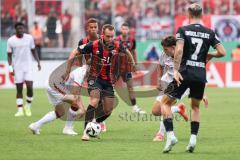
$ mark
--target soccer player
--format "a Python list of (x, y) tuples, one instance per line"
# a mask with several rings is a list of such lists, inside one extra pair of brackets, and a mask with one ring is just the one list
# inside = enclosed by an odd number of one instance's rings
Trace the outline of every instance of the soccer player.
[[(166, 129), (167, 135), (167, 139), (166, 144), (162, 152), (167, 154), (178, 141), (174, 134), (173, 129), (173, 124), (171, 108), (177, 98), (179, 100), (188, 87), (190, 89), (189, 99), (191, 97), (191, 106), (192, 110), (191, 115), (191, 133), (189, 143), (187, 146), (186, 151), (193, 152), (196, 145), (198, 132), (200, 123), (200, 113), (199, 106), (201, 101), (203, 97), (205, 87), (206, 79), (206, 62), (214, 57), (218, 58), (223, 57), (226, 53), (224, 48), (219, 41), (214, 31), (203, 26), (200, 23), (202, 15), (202, 8), (199, 4), (195, 3), (189, 6), (188, 11), (189, 25), (179, 28), (176, 35), (177, 40), (174, 57), (174, 81), (170, 83), (165, 91), (165, 94), (161, 101), (164, 110), (163, 114), (164, 118), (163, 122)], [(210, 45), (216, 49), (216, 52), (208, 52)]]
[[(135, 63), (137, 63), (136, 46), (136, 42), (134, 38), (130, 37), (129, 32), (129, 26), (127, 23), (123, 23), (121, 27), (121, 35), (119, 35), (116, 39), (120, 41), (131, 53), (134, 59)], [(137, 104), (136, 102), (136, 98), (135, 93), (133, 88), (133, 84), (132, 73), (127, 71), (126, 71), (122, 73), (121, 74), (122, 79), (127, 85), (128, 90), (129, 94), (129, 97), (131, 101), (132, 107), (132, 112), (134, 113), (145, 114), (146, 112), (142, 110), (141, 109)], [(122, 58), (124, 58), (123, 56)]]
[[(135, 68), (135, 63), (133, 58), (130, 52), (118, 41), (114, 40), (115, 28), (109, 24), (104, 24), (102, 31), (103, 35), (102, 38), (93, 42), (89, 42), (87, 45), (83, 45), (78, 48), (79, 53), (84, 55), (91, 54), (93, 63), (91, 63), (90, 73), (88, 79), (88, 85), (90, 97), (90, 103), (87, 110), (85, 118), (85, 125), (93, 120), (94, 116), (94, 111), (98, 106), (100, 100), (100, 96), (102, 97), (102, 101), (104, 110), (106, 115), (100, 117), (95, 120), (98, 122), (102, 122), (109, 117), (113, 109), (114, 101), (114, 92), (111, 79), (111, 63), (113, 55), (122, 54), (127, 54), (130, 58)], [(82, 140), (88, 141), (91, 138), (86, 134), (86, 130), (84, 130)], [(101, 63), (99, 62), (99, 58), (103, 62)]]
[[(79, 113), (82, 117), (85, 113), (85, 111), (80, 95), (79, 95), (81, 87), (84, 81), (85, 75), (87, 71), (87, 69), (85, 65), (81, 66), (78, 70), (79, 72), (79, 77), (77, 80), (71, 77), (65, 82), (58, 84), (52, 83), (54, 84), (50, 84), (47, 90), (49, 100), (55, 108), (54, 110), (49, 112), (45, 115), (39, 120), (29, 125), (29, 129), (34, 133), (32, 134), (40, 134), (40, 130), (42, 126), (64, 116), (65, 112), (65, 106), (64, 108), (65, 103), (68, 103), (72, 105), (69, 109), (68, 120), (70, 115), (71, 116), (72, 116), (71, 120), (73, 120)], [(74, 88), (73, 94), (71, 88), (72, 87), (74, 83), (78, 83), (80, 85), (79, 89)], [(73, 133), (69, 133), (67, 134), (75, 135), (77, 135)]]
[[(68, 65), (64, 75), (63, 74), (63, 79), (66, 80), (69, 78), (72, 78), (74, 82), (73, 85), (73, 86), (78, 87), (82, 87), (77, 83), (76, 83), (79, 79), (80, 78), (79, 74), (81, 74), (81, 67), (79, 67), (77, 53), (78, 53), (77, 49), (74, 49), (70, 54), (68, 61)], [(87, 20), (86, 26), (86, 30), (87, 36), (83, 38), (79, 41), (78, 46), (85, 45), (89, 42), (92, 41), (94, 41), (100, 38), (98, 34), (98, 20), (94, 19), (95, 18), (91, 18)], [(73, 126), (74, 116), (70, 114), (74, 111), (76, 112), (79, 109), (72, 106), (71, 106), (69, 110), (69, 112), (68, 117), (63, 130), (63, 134), (72, 135), (78, 135), (76, 134), (78, 133), (73, 130)], [(91, 57), (89, 55), (88, 57), (84, 57), (83, 60), (86, 65), (83, 66), (86, 67), (87, 67), (87, 62), (85, 61), (89, 61)], [(78, 66), (75, 70), (71, 72), (71, 69), (73, 65)], [(101, 124), (102, 129), (106, 132), (106, 128), (105, 124)]]
[[(167, 87), (169, 83), (173, 81), (174, 77), (173, 76), (173, 61), (174, 53), (176, 45), (176, 38), (173, 36), (167, 36), (162, 40), (161, 44), (163, 48), (164, 52), (162, 53), (160, 57), (159, 68), (159, 81), (158, 88), (160, 92), (156, 99), (152, 108), (153, 108), (153, 113), (155, 113), (154, 109), (155, 110), (159, 111), (158, 107), (159, 108), (161, 108), (161, 113), (162, 111), (162, 107), (161, 100), (164, 94), (164, 91)], [(172, 113), (178, 113), (186, 120), (184, 121), (188, 121), (188, 116), (185, 112), (185, 107), (184, 103), (181, 103), (177, 106), (172, 106), (171, 109)], [(155, 136), (153, 140), (154, 141), (164, 141), (165, 127), (163, 123), (163, 118), (160, 123), (160, 127), (159, 130)], [(187, 89), (181, 98), (181, 99), (186, 96), (189, 95), (189, 89)], [(204, 100), (204, 103), (206, 107), (208, 103), (208, 101), (206, 95), (203, 100)]]
[[(37, 61), (38, 65), (38, 70), (41, 70), (41, 67), (38, 55), (35, 51), (35, 46), (33, 38), (31, 35), (24, 33), (24, 24), (20, 22), (19, 22), (15, 24), (15, 28), (16, 34), (10, 37), (7, 42), (8, 61), (9, 65), (9, 69), (10, 73), (14, 76), (17, 92), (16, 96), (17, 100), (16, 101), (18, 109), (17, 114), (16, 112), (15, 117), (25, 116), (24, 115), (24, 111), (25, 111), (26, 116), (30, 116), (32, 115), (31, 110), (31, 106), (33, 99), (33, 56), (36, 61)], [(22, 93), (24, 81), (26, 83), (27, 91), (26, 104), (23, 108), (23, 93)]]

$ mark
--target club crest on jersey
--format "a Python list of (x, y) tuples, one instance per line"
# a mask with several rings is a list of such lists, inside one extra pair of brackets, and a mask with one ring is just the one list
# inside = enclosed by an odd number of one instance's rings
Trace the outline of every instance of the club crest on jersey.
[(94, 84), (94, 80), (90, 80), (88, 83), (90, 86)]

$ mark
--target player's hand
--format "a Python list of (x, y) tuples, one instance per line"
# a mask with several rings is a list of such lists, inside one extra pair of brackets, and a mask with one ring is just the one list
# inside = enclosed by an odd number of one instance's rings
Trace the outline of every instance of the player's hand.
[(40, 71), (41, 70), (41, 66), (39, 62), (38, 67), (38, 71)]
[(206, 63), (208, 63), (213, 57), (213, 55), (209, 53), (207, 55)]
[(132, 67), (132, 71), (135, 73), (137, 71), (137, 67), (135, 63)]
[(65, 73), (61, 76), (63, 80), (63, 81), (67, 81), (69, 77), (69, 73), (65, 72), (67, 73)]
[(181, 82), (183, 79), (182, 75), (176, 70), (174, 70), (174, 79), (176, 80), (178, 87), (181, 83)]
[(209, 108), (208, 107), (209, 102), (208, 104), (208, 98), (205, 94), (203, 97), (203, 100), (205, 108)]

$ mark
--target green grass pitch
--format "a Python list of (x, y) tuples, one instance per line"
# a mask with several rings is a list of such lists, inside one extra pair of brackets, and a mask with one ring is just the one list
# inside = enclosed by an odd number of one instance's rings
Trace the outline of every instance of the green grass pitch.
[[(170, 154), (161, 154), (165, 143), (152, 142), (153, 137), (159, 126), (159, 122), (148, 117), (148, 121), (143, 117), (137, 118), (132, 116), (130, 120), (131, 108), (121, 101), (107, 122), (108, 132), (101, 134), (101, 139), (95, 139), (89, 142), (82, 142), (81, 137), (83, 122), (75, 122), (75, 129), (80, 135), (75, 137), (62, 135), (62, 131), (64, 122), (58, 119), (54, 122), (43, 127), (41, 131), (41, 135), (32, 135), (27, 126), (32, 122), (37, 120), (53, 108), (48, 101), (45, 90), (35, 90), (35, 93), (32, 111), (34, 116), (28, 117), (15, 118), (14, 115), (16, 111), (15, 102), (15, 90), (0, 90), (1, 103), (0, 108), (0, 160), (31, 160), (35, 159), (44, 160), (50, 160), (54, 159), (65, 160), (93, 160), (111, 160), (115, 159), (122, 160), (138, 160), (142, 159), (153, 160), (161, 159), (172, 160), (235, 160), (239, 159), (240, 149), (240, 140), (239, 136), (240, 130), (240, 125), (239, 121), (240, 113), (240, 89), (222, 89), (212, 88), (206, 90), (209, 100), (209, 106), (208, 110), (201, 106), (201, 117), (200, 130), (197, 147), (194, 154), (185, 153), (185, 148), (188, 142), (190, 125), (182, 120), (178, 121), (174, 121), (175, 129), (175, 133), (180, 142), (175, 146)], [(149, 113), (151, 113), (151, 107), (155, 98), (139, 98), (137, 101), (139, 105)], [(187, 106), (189, 106), (189, 100), (183, 99)], [(129, 118), (124, 117), (127, 112)], [(84, 100), (87, 104), (87, 99)]]

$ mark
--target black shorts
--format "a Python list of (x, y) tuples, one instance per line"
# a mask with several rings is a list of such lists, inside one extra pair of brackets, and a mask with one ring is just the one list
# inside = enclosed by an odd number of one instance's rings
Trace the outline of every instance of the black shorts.
[(124, 72), (126, 73), (122, 73), (121, 76), (123, 81), (126, 82), (130, 80), (131, 78), (132, 80), (132, 73), (130, 72)]
[(172, 98), (181, 99), (181, 98), (184, 93), (188, 88), (190, 89), (190, 93), (188, 97), (190, 98), (194, 98), (200, 100), (202, 100), (204, 93), (205, 87), (205, 83), (196, 81), (182, 81), (181, 85), (179, 86), (177, 86), (177, 83), (174, 79), (168, 86), (164, 92), (167, 95)]
[(114, 97), (114, 92), (112, 84), (110, 81), (103, 80), (99, 78), (95, 79), (92, 79), (88, 80), (88, 89), (89, 95), (91, 91), (94, 90), (99, 89), (101, 94), (101, 97)]

